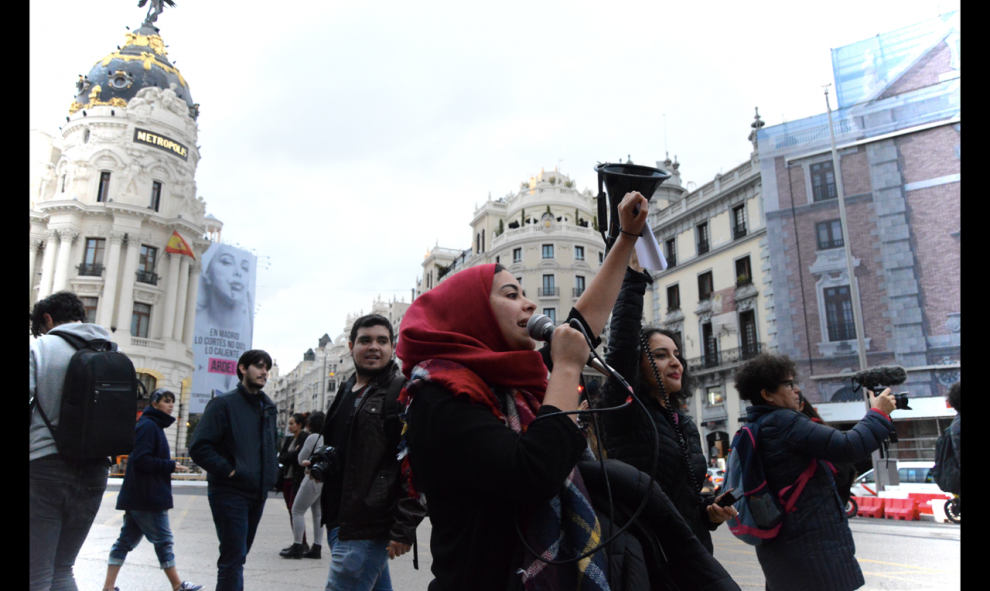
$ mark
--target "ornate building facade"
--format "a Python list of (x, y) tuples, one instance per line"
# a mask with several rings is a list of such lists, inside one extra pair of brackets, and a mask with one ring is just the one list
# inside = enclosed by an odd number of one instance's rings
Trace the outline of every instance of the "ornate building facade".
[[(125, 36), (124, 45), (95, 63), (87, 76), (80, 76), (66, 121), (57, 137), (33, 130), (31, 139), (32, 177), (30, 199), (30, 303), (61, 290), (71, 290), (83, 299), (92, 322), (108, 328), (120, 349), (132, 360), (142, 382), (149, 388), (167, 387), (178, 395), (175, 413), (179, 420), (166, 431), (173, 453), (184, 454), (188, 399), (194, 367), (192, 345), (200, 266), (198, 259), (211, 242), (203, 237), (208, 229), (219, 230), (219, 220), (204, 220), (205, 202), (196, 195), (195, 171), (199, 160), (196, 119), (199, 107), (192, 100), (186, 80), (168, 60), (164, 40), (149, 22)], [(170, 237), (177, 231), (197, 257), (164, 252)]]

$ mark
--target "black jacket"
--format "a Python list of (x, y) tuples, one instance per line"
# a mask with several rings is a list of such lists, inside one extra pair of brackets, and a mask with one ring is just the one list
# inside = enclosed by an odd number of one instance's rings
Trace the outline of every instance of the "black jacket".
[(291, 467), (292, 472), (293, 493), (297, 492), (305, 475), (305, 468), (299, 465), (297, 461), (299, 450), (297, 446), (301, 447), (310, 433), (303, 430), (296, 437), (286, 436), (281, 452), (278, 456), (278, 461), (282, 465), (281, 472), (283, 477), (288, 477), (287, 474)]
[(762, 415), (769, 414), (761, 423), (757, 444), (769, 488), (777, 495), (782, 489), (793, 484), (814, 457), (819, 460), (817, 468), (795, 505), (795, 511), (786, 517), (779, 533), (774, 540), (756, 547), (756, 553), (766, 577), (768, 589), (793, 591), (840, 591), (856, 589), (865, 584), (862, 573), (854, 555), (855, 547), (844, 509), (834, 486), (832, 472), (822, 460), (830, 462), (851, 463), (867, 458), (887, 437), (892, 425), (888, 415), (872, 410), (853, 428), (845, 432), (817, 423), (797, 411), (768, 406), (754, 406), (747, 409), (747, 421), (752, 422)]
[(338, 440), (331, 432), (338, 413), (353, 413), (347, 429), (342, 471), (327, 477), (321, 495), (323, 522), (329, 527), (339, 527), (338, 540), (364, 540), (385, 538), (410, 545), (415, 541), (415, 529), (426, 515), (425, 506), (417, 499), (409, 498), (407, 482), (401, 476), (401, 462), (396, 458), (403, 428), (399, 416), (402, 411), (396, 399), (405, 379), (392, 362), (382, 376), (369, 383), (357, 408), (350, 404), (343, 404), (345, 400), (354, 401), (349, 395), (357, 377), (351, 378), (341, 385), (329, 409), (322, 434), (327, 442)]
[[(678, 425), (671, 425), (658, 401), (652, 396), (640, 398), (650, 414), (646, 417), (638, 403), (622, 410), (601, 415), (607, 458), (621, 460), (647, 473), (651, 470), (654, 451), (654, 424), (659, 434), (659, 454), (655, 476), (657, 482), (709, 553), (714, 551), (710, 532), (719, 526), (709, 520), (707, 509), (713, 498), (702, 498), (700, 487), (704, 484), (707, 467), (699, 433), (695, 421), (679, 410), (674, 411)], [(647, 284), (652, 282), (648, 275), (628, 269), (612, 314), (606, 360), (639, 393), (641, 349), (640, 339), (643, 298)], [(605, 397), (604, 406), (617, 406), (627, 398), (629, 392), (611, 378), (604, 389)], [(674, 428), (679, 428), (688, 446), (688, 457), (699, 488), (694, 489), (691, 480), (685, 472), (683, 456)]]
[(149, 406), (143, 412), (137, 423), (134, 448), (128, 458), (125, 475), (117, 501), (116, 510), (163, 511), (173, 508), (173, 500), (171, 490), (171, 475), (175, 470), (176, 462), (171, 459), (169, 445), (163, 430), (174, 422), (175, 418), (161, 411)]
[[(235, 389), (218, 396), (208, 403), (193, 435), (189, 450), (190, 458), (208, 472), (208, 491), (230, 492), (262, 500), (267, 499), (267, 491), (273, 488), (279, 476), (276, 442), (276, 406), (262, 390), (253, 396), (239, 383)], [(228, 474), (237, 469), (232, 478)]]

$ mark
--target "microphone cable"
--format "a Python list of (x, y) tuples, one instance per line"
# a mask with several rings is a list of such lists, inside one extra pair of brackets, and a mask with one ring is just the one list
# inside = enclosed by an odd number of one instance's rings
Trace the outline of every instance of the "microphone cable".
[[(515, 528), (520, 541), (528, 552), (537, 560), (550, 565), (559, 565), (573, 563), (593, 555), (600, 550), (607, 547), (633, 524), (648, 504), (652, 487), (655, 482), (655, 474), (659, 458), (659, 433), (654, 420), (649, 420), (654, 436), (654, 450), (648, 484), (642, 501), (628, 521), (619, 530), (595, 547), (575, 557), (561, 560), (549, 560), (541, 558), (539, 554), (528, 545), (521, 531), (518, 513), (514, 519)], [(648, 410), (635, 394), (633, 388), (616, 372), (606, 365), (595, 350), (592, 340), (579, 320), (571, 319), (570, 325), (581, 332), (589, 345), (591, 353), (608, 370), (609, 374), (627, 389), (630, 393), (625, 402), (619, 406), (581, 411), (560, 411), (536, 417), (529, 426), (539, 420), (553, 416), (589, 413), (594, 417), (598, 414), (627, 408), (633, 401), (637, 402), (647, 417), (651, 417)], [(606, 482), (609, 499), (610, 521), (615, 513), (607, 473), (604, 468), (604, 460), (599, 453), (599, 459)], [(608, 381), (603, 387), (608, 387)], [(598, 447), (601, 448), (600, 440)]]

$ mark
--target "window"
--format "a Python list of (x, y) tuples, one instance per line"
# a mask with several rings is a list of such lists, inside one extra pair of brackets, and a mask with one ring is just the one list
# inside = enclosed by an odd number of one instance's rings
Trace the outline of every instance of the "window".
[(713, 291), (713, 281), (712, 272), (711, 271), (698, 275), (698, 283), (699, 301), (703, 301), (709, 299)]
[(542, 259), (554, 259), (554, 244), (543, 244), (542, 247)]
[(543, 314), (550, 318), (550, 319), (556, 326), (556, 319), (555, 308), (543, 308)]
[(836, 198), (837, 196), (833, 166), (832, 160), (811, 165), (810, 170), (812, 184), (813, 198), (815, 202)]
[(668, 311), (676, 310), (680, 308), (679, 289), (679, 285), (674, 285), (667, 287), (667, 291)]
[(476, 235), (476, 244), (475, 253), (480, 253), (481, 251), (481, 234), (479, 233), (477, 234)]
[(500, 264), (500, 257), (498, 254), (496, 257), (496, 264)]
[(150, 322), (151, 306), (147, 304), (139, 303), (134, 303), (131, 327), (131, 335), (142, 338), (148, 338), (148, 334)]
[(157, 285), (157, 277), (154, 271), (155, 269), (157, 257), (157, 248), (144, 245), (142, 245), (140, 251), (138, 264), (137, 279), (139, 282), (148, 283), (153, 285)]
[(481, 235), (481, 252), (485, 252), (485, 231), (483, 228)]
[(584, 276), (575, 276), (575, 284), (573, 296), (576, 297), (580, 297), (586, 289), (586, 282)]
[(718, 363), (717, 340), (713, 332), (711, 321), (702, 325), (702, 334), (703, 356), (704, 368), (716, 367)]
[(737, 286), (747, 285), (752, 283), (752, 276), (751, 265), (749, 256), (746, 256), (735, 261), (736, 282)]
[(162, 183), (157, 181), (153, 181), (152, 186), (151, 207), (155, 212), (159, 212), (162, 187)]
[(574, 256), (575, 260), (579, 260), (581, 261), (585, 260), (585, 250), (583, 246), (574, 246)]
[(137, 378), (144, 388), (145, 392), (139, 392), (139, 396), (137, 398), (136, 415), (139, 419), (140, 416), (149, 403), (150, 393), (154, 392), (157, 388), (157, 379), (155, 376), (141, 372), (137, 372)]
[(824, 250), (842, 247), (844, 246), (841, 224), (839, 219), (816, 223), (816, 231), (818, 250)]
[(65, 191), (65, 186), (67, 174), (63, 174), (61, 178), (61, 187), (60, 192), (64, 193)]
[(724, 400), (723, 396), (719, 387), (710, 387), (707, 394), (707, 402), (708, 406), (717, 406), (723, 404)]
[(733, 238), (736, 239), (746, 236), (747, 232), (746, 223), (746, 218), (745, 203), (736, 207), (732, 210), (733, 230)]
[(740, 327), (741, 351), (743, 359), (748, 359), (756, 355), (759, 351), (759, 347), (757, 339), (757, 334), (755, 316), (755, 311), (750, 310), (740, 313), (739, 317)]
[(99, 185), (98, 189), (97, 202), (107, 202), (109, 191), (109, 185), (111, 173), (107, 171), (102, 171), (100, 177)]
[(704, 222), (696, 227), (697, 241), (697, 252), (699, 256), (706, 253), (710, 250), (709, 241), (708, 223)]
[(555, 283), (555, 276), (552, 274), (546, 274), (542, 276), (542, 286), (539, 291), (538, 296), (554, 296), (559, 295)]
[(522, 255), (521, 253), (522, 249), (520, 248), (516, 248), (514, 249), (513, 250), (513, 263), (518, 263), (522, 261)]
[(604, 260), (604, 252), (600, 251), (599, 252), (599, 263), (602, 264), (603, 264)]
[(849, 285), (831, 288), (824, 288), (824, 296), (828, 337), (830, 342), (856, 339)]
[(103, 269), (103, 262), (105, 247), (105, 239), (91, 238), (87, 238), (86, 243), (86, 249), (84, 255), (84, 261), (79, 267), (79, 275), (88, 276), (101, 276)]
[(82, 297), (83, 306), (86, 311), (87, 317), (85, 322), (90, 323), (96, 323), (96, 315), (98, 302), (98, 298), (94, 297)]
[(672, 267), (676, 266), (676, 238), (671, 238), (665, 241), (665, 249), (666, 247), (665, 255), (668, 265), (668, 267)]

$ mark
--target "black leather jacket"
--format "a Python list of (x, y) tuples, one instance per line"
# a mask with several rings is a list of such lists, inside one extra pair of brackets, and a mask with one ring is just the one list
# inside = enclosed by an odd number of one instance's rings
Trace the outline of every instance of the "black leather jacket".
[[(621, 460), (649, 474), (654, 452), (654, 433), (651, 421), (659, 433), (659, 457), (655, 474), (656, 481), (709, 552), (714, 551), (710, 532), (718, 527), (708, 519), (707, 506), (713, 499), (701, 497), (700, 490), (693, 490), (692, 481), (685, 472), (683, 456), (674, 428), (679, 428), (687, 444), (689, 462), (699, 487), (703, 484), (707, 469), (699, 432), (693, 419), (681, 411), (675, 411), (677, 425), (671, 425), (657, 400), (651, 396), (641, 398), (649, 413), (646, 417), (638, 403), (622, 410), (602, 415), (605, 446), (608, 458)], [(639, 393), (641, 347), (640, 338), (644, 293), (648, 284), (653, 282), (648, 275), (628, 269), (612, 314), (606, 360)], [(629, 393), (611, 379), (604, 389), (606, 406), (621, 405)]]
[(396, 399), (404, 379), (392, 362), (384, 374), (369, 384), (357, 408), (346, 408), (342, 403), (354, 386), (355, 376), (342, 384), (328, 411), (323, 434), (325, 441), (334, 441), (330, 433), (336, 413), (354, 412), (350, 423), (342, 471), (329, 477), (323, 488), (321, 499), (325, 524), (327, 515), (337, 515), (338, 539), (345, 540), (387, 539), (407, 544), (414, 543), (416, 528), (426, 515), (426, 508), (418, 499), (409, 498), (407, 481), (401, 477), (401, 463), (397, 458), (402, 426), (399, 416), (401, 408)]

